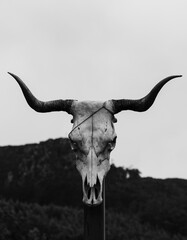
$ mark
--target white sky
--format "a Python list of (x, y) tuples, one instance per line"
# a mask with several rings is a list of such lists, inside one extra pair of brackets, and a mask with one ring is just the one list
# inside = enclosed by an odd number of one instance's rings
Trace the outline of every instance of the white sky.
[(120, 166), (137, 168), (141, 171), (143, 176), (151, 176), (159, 178), (178, 177), (187, 179), (187, 148), (186, 144), (187, 132), (187, 109), (186, 93), (187, 85), (186, 77), (187, 69), (187, 0), (181, 0), (135, 0), (106, 1), (102, 0), (87, 1), (83, 0), (34, 0), (30, 1), (20, 0), (0, 0), (0, 107), (1, 111), (0, 124), (0, 145), (16, 145), (43, 141), (51, 138), (66, 137), (71, 129), (71, 116), (63, 112), (40, 114), (29, 108), (16, 82), (6, 71), (9, 71), (19, 76), (39, 99), (44, 100), (64, 99), (71, 98), (81, 100), (102, 100), (126, 98), (136, 99), (145, 96), (154, 86), (158, 82), (169, 75), (182, 74), (183, 78), (174, 79), (163, 87), (154, 104), (147, 112), (140, 113), (129, 111), (122, 112), (117, 115), (118, 121), (115, 125), (118, 138), (116, 147), (111, 156), (111, 161)]

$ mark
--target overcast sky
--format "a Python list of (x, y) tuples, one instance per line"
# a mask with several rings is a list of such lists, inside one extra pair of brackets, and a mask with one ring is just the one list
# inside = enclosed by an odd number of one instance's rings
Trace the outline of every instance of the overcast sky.
[(92, 1), (84, 0), (34, 0), (30, 1), (20, 0), (0, 0), (0, 107), (1, 111), (0, 122), (0, 146), (11, 145), (17, 145), (42, 141), (52, 138), (67, 137), (72, 127), (70, 122), (71, 116), (63, 112), (40, 114), (29, 108), (16, 82), (6, 71), (9, 71), (19, 76), (40, 100), (51, 100), (61, 98), (66, 99), (71, 98), (81, 100), (102, 100), (126, 98), (135, 99), (143, 97), (162, 79), (170, 75), (183, 74), (182, 78), (175, 79), (165, 85), (159, 94), (153, 106), (146, 112), (140, 113), (129, 111), (125, 111), (116, 115), (118, 121), (115, 125), (118, 137), (116, 147), (111, 156), (111, 162), (119, 166), (138, 168), (142, 172), (142, 176), (150, 176), (158, 178), (187, 178), (187, 78), (187, 0), (181, 0), (135, 0), (119, 0), (112, 1), (96, 0)]

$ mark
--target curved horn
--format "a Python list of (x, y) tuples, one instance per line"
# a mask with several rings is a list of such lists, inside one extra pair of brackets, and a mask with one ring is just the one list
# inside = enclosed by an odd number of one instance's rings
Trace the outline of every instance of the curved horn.
[(58, 100), (48, 101), (44, 102), (39, 100), (33, 95), (29, 89), (19, 77), (12, 73), (8, 72), (17, 82), (21, 88), (27, 102), (31, 108), (38, 112), (42, 112), (42, 113), (46, 112), (59, 111), (66, 111), (67, 113), (71, 113), (71, 106), (74, 100)]
[(169, 81), (174, 78), (181, 77), (183, 76), (181, 75), (172, 75), (174, 76), (170, 76), (162, 80), (151, 90), (149, 94), (142, 98), (137, 100), (122, 99), (118, 100), (114, 100), (112, 99), (113, 104), (113, 108), (114, 114), (115, 114), (123, 110), (129, 110), (136, 111), (140, 112), (148, 110), (152, 105), (162, 87)]

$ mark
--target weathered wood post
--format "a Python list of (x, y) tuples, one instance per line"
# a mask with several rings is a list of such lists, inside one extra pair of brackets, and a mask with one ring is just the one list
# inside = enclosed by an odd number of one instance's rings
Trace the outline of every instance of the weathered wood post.
[(85, 204), (84, 205), (84, 240), (105, 240), (105, 181), (103, 181), (103, 201), (100, 205), (94, 206), (89, 206)]

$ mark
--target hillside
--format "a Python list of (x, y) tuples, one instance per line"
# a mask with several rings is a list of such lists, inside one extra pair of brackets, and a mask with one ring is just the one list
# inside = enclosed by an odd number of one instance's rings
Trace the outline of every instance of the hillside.
[[(82, 227), (83, 223), (82, 219), (82, 192), (81, 179), (78, 172), (75, 167), (75, 158), (70, 148), (69, 139), (60, 139), (50, 140), (36, 144), (29, 144), (21, 146), (10, 146), (0, 147), (0, 239), (43, 239), (48, 239), (52, 240), (61, 239), (82, 239)], [(141, 178), (138, 169), (125, 169), (112, 165), (106, 179), (106, 203), (107, 215), (106, 219), (107, 229), (107, 239), (143, 239), (151, 239), (155, 240), (160, 239), (166, 240), (171, 239), (175, 240), (187, 238), (187, 180), (179, 179), (168, 179), (164, 180), (149, 178)], [(21, 223), (26, 227), (22, 229), (15, 227)]]

